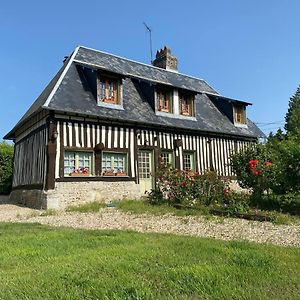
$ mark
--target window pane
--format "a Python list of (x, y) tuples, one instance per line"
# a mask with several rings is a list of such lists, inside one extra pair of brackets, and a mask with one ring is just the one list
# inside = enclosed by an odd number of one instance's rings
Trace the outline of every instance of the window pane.
[(126, 169), (127, 161), (127, 155), (122, 153), (103, 153), (102, 158), (102, 174), (105, 176), (126, 175), (127, 173)]
[(65, 152), (64, 161), (64, 175), (67, 176), (72, 176), (79, 175), (85, 176), (91, 174), (92, 174), (92, 153), (80, 152)]

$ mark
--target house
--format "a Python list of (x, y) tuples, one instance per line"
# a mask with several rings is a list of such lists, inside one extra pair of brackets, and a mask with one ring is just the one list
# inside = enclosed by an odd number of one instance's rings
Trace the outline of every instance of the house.
[(137, 198), (153, 188), (155, 171), (160, 162), (168, 163), (179, 169), (191, 169), (202, 172), (208, 169), (215, 169), (220, 176), (230, 177), (234, 176), (229, 163), (230, 154), (257, 142), (262, 133), (253, 122), (246, 117), (246, 109), (250, 103), (220, 95), (204, 80), (181, 74), (177, 69), (177, 59), (172, 54), (170, 49), (166, 47), (157, 52), (153, 65), (148, 65), (103, 52), (79, 46), (64, 62), (62, 67), (44, 90), (17, 124), (4, 138), (15, 141), (13, 187), (10, 200), (23, 203), (28, 206), (40, 208), (62, 208), (68, 205), (86, 201)]

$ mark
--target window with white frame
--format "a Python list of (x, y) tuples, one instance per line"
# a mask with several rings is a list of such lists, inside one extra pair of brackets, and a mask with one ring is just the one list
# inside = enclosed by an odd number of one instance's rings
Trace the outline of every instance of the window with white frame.
[(195, 170), (195, 162), (194, 153), (192, 152), (184, 152), (183, 155), (183, 169), (187, 171), (190, 170)]
[(64, 156), (64, 176), (86, 176), (93, 175), (93, 153), (89, 152), (83, 152), (65, 151)]
[(102, 155), (102, 175), (105, 176), (126, 176), (127, 174), (127, 154), (123, 153), (103, 152)]
[(169, 151), (162, 151), (160, 157), (161, 161), (161, 165), (162, 164), (166, 166), (171, 165), (169, 166), (173, 166), (173, 153)]

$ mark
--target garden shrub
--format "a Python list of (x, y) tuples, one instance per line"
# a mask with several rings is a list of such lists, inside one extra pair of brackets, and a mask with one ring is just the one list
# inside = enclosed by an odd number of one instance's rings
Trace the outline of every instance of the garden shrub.
[(0, 194), (9, 194), (11, 190), (12, 183), (13, 165), (13, 157), (14, 147), (3, 141), (4, 142), (0, 142)]
[(192, 171), (181, 171), (168, 166), (161, 165), (157, 173), (156, 190), (152, 191), (149, 196), (149, 201), (152, 203), (159, 203), (164, 201), (174, 206), (181, 205), (189, 207), (193, 207), (199, 204), (209, 205), (213, 203), (223, 202), (224, 192), (226, 185), (224, 181), (220, 180), (216, 172), (211, 171), (207, 171), (202, 174)]
[(260, 144), (255, 147), (250, 147), (240, 152), (236, 153), (231, 156), (231, 165), (234, 172), (236, 174), (239, 185), (244, 188), (252, 189), (254, 195), (257, 196), (262, 195), (266, 191), (272, 189), (275, 184), (276, 178), (275, 179), (274, 164), (272, 158), (272, 154), (265, 145)]

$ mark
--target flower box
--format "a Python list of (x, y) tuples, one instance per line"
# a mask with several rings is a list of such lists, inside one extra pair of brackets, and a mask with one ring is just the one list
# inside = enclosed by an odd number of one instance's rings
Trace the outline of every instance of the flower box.
[(87, 173), (71, 173), (70, 176), (75, 177), (89, 176), (89, 174)]
[(103, 173), (103, 176), (115, 176), (115, 173), (113, 172), (107, 172)]
[(127, 176), (126, 173), (117, 173), (116, 176)]

